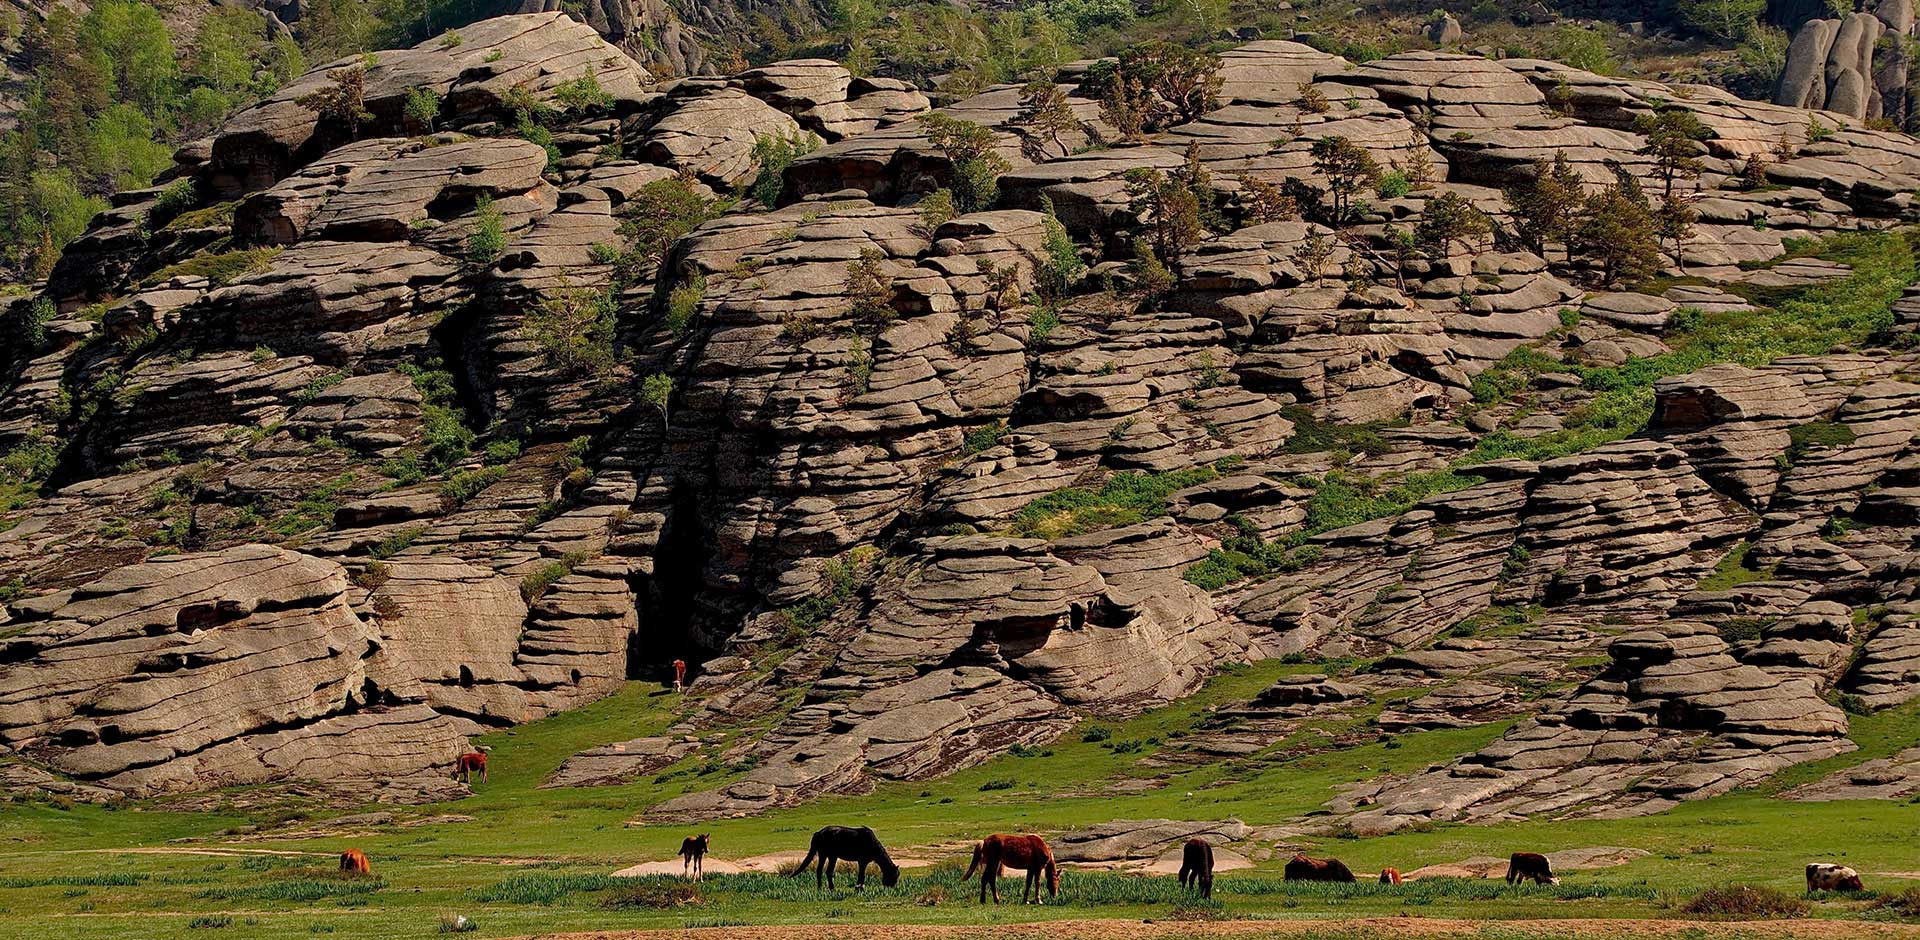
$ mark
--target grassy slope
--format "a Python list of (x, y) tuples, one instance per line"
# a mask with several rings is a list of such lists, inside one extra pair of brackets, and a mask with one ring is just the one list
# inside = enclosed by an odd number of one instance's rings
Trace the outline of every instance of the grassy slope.
[[(435, 933), (440, 913), (465, 912), (492, 935), (574, 928), (726, 922), (885, 921), (993, 922), (1061, 916), (1166, 916), (1173, 892), (1123, 876), (1067, 875), (1068, 905), (987, 911), (966, 903), (950, 869), (906, 878), (898, 889), (822, 900), (800, 883), (716, 879), (700, 907), (603, 909), (608, 890), (540, 898), (549, 876), (602, 875), (623, 864), (670, 856), (687, 827), (627, 827), (624, 822), (657, 800), (723, 779), (720, 774), (583, 790), (537, 790), (537, 782), (574, 750), (658, 730), (670, 722), (673, 698), (636, 684), (593, 707), (492, 736), (494, 776), (474, 798), (420, 811), (472, 815), (473, 821), (383, 827), (364, 836), (235, 842), (242, 847), (327, 853), (273, 864), (230, 857), (74, 851), (163, 845), (167, 840), (220, 833), (247, 815), (13, 805), (0, 809), (0, 936), (219, 937), (190, 923), (197, 916), (232, 916), (235, 936), (405, 936)], [(1652, 818), (1458, 827), (1326, 845), (1360, 872), (1536, 849), (1618, 844), (1654, 853), (1625, 867), (1571, 875), (1568, 886), (1603, 896), (1558, 898), (1527, 892), (1474, 899), (1445, 884), (1388, 894), (1367, 887), (1349, 897), (1278, 885), (1269, 862), (1254, 873), (1223, 875), (1219, 893), (1231, 913), (1277, 916), (1393, 912), (1483, 917), (1648, 915), (1664, 911), (1648, 884), (1673, 894), (1736, 879), (1792, 889), (1807, 858), (1837, 858), (1874, 872), (1920, 870), (1920, 805), (1879, 803), (1798, 804), (1774, 799), (1770, 792), (1920, 742), (1920, 706), (1855, 720), (1860, 752), (1785, 773), (1765, 788), (1692, 804)], [(1045, 756), (1003, 757), (936, 783), (886, 785), (870, 796), (833, 798), (765, 817), (710, 824), (717, 858), (803, 848), (808, 831), (832, 821), (871, 823), (896, 847), (963, 841), (990, 830), (1059, 829), (1117, 818), (1240, 818), (1260, 825), (1315, 811), (1339, 784), (1383, 771), (1406, 773), (1471, 749), (1503, 730), (1489, 727), (1403, 735), (1394, 742), (1270, 763), (1215, 763), (1175, 773), (1162, 789), (1122, 795), (1091, 793), (1097, 781), (1155, 773), (1139, 762), (1157, 748), (1122, 755), (1070, 733)], [(1165, 739), (1191, 728), (1212, 704), (1244, 698), (1282, 674), (1315, 668), (1266, 662), (1226, 673), (1185, 701), (1112, 726), (1112, 741)], [(375, 892), (338, 895), (330, 855), (349, 843), (368, 849), (385, 884)], [(521, 900), (481, 901), (481, 891), (532, 874), (533, 882), (514, 882)], [(49, 876), (92, 881), (145, 876), (133, 885), (38, 884)], [(1010, 779), (1014, 789), (981, 791), (982, 783)], [(1822, 909), (1829, 916), (1860, 905), (1835, 902)], [(946, 903), (920, 903), (944, 892)]]

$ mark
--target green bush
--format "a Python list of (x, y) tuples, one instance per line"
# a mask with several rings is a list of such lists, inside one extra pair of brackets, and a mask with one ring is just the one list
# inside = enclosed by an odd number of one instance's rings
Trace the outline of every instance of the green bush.
[(552, 97), (563, 110), (570, 112), (583, 112), (597, 109), (604, 110), (611, 109), (615, 103), (614, 97), (602, 88), (590, 66), (580, 77), (562, 83), (554, 88)]
[(963, 436), (962, 455), (971, 456), (991, 448), (1010, 433), (1008, 426), (1004, 420), (1000, 420), (968, 430)]
[(191, 178), (177, 180), (163, 188), (149, 208), (147, 219), (148, 231), (156, 231), (168, 225), (172, 220), (193, 207), (198, 199), (195, 184)]
[(749, 194), (762, 205), (770, 207), (777, 205), (784, 191), (784, 173), (797, 159), (818, 149), (821, 144), (820, 138), (810, 132), (795, 131), (791, 134), (757, 135), (750, 155), (758, 167), (757, 175), (748, 188)]
[(474, 225), (466, 244), (466, 261), (477, 267), (484, 267), (491, 264), (504, 253), (507, 243), (503, 215), (490, 196), (482, 194), (477, 200), (474, 209)]

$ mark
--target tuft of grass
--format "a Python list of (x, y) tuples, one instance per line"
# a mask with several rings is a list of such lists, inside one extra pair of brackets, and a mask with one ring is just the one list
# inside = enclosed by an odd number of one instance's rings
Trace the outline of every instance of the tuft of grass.
[(1716, 920), (1748, 920), (1804, 917), (1810, 912), (1811, 906), (1807, 901), (1769, 887), (1745, 884), (1733, 884), (1708, 888), (1696, 894), (1681, 906), (1681, 911), (1691, 916)]
[(1746, 560), (1753, 546), (1748, 542), (1743, 542), (1731, 550), (1717, 563), (1713, 572), (1698, 582), (1696, 591), (1723, 591), (1751, 581), (1765, 580), (1772, 576), (1772, 572), (1756, 570), (1746, 567)]
[(1166, 513), (1168, 497), (1179, 490), (1216, 479), (1233, 465), (1230, 458), (1211, 465), (1160, 473), (1125, 471), (1112, 475), (1097, 489), (1090, 487), (1070, 487), (1050, 493), (1033, 501), (1014, 515), (1011, 528), (1019, 536), (1052, 539), (1137, 523)]
[(204, 276), (215, 287), (224, 286), (244, 276), (265, 270), (283, 249), (278, 246), (203, 253), (157, 271), (143, 281), (143, 285), (155, 285), (177, 276)]
[(204, 899), (227, 901), (269, 901), (303, 903), (332, 898), (353, 898), (375, 893), (385, 888), (385, 882), (378, 878), (301, 877), (253, 885), (209, 888), (198, 893)]

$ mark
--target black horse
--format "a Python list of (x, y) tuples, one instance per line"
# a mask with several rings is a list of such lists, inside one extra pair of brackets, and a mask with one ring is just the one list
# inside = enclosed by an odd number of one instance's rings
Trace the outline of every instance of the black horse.
[(856, 888), (863, 887), (867, 865), (871, 863), (879, 866), (883, 886), (892, 887), (898, 882), (900, 869), (892, 860), (872, 829), (867, 827), (828, 826), (819, 830), (813, 835), (807, 855), (790, 876), (798, 876), (817, 860), (816, 887), (820, 887), (823, 877), (826, 888), (833, 888), (834, 869), (841, 860), (859, 864)]

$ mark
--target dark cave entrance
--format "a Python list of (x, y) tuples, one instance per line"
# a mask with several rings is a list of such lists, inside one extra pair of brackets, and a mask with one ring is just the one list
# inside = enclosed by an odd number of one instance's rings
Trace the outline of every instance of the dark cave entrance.
[(627, 678), (672, 683), (672, 661), (685, 660), (690, 678), (700, 663), (714, 652), (699, 641), (694, 626), (703, 574), (711, 550), (704, 539), (699, 509), (690, 496), (676, 498), (663, 529), (655, 557), (654, 576), (637, 595), (639, 629), (628, 638)]

